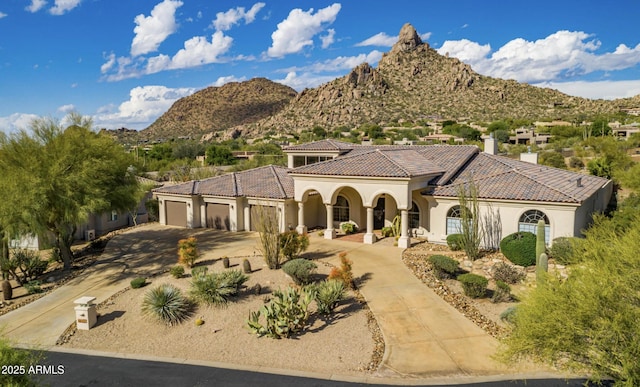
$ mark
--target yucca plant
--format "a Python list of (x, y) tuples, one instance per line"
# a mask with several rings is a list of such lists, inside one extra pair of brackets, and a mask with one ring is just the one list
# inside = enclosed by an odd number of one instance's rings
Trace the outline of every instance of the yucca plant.
[(143, 314), (153, 317), (161, 321), (170, 326), (177, 324), (188, 318), (191, 312), (191, 304), (187, 298), (185, 298), (180, 290), (174, 286), (169, 284), (162, 284), (148, 291), (146, 294), (142, 304), (142, 310)]

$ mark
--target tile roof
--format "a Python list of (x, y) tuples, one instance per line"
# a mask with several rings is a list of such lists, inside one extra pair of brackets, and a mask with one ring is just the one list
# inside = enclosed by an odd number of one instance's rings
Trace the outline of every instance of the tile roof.
[(289, 172), (294, 174), (317, 175), (350, 176), (375, 177), (408, 178), (432, 174), (441, 174), (445, 172), (440, 166), (426, 159), (413, 149), (408, 149), (401, 147), (385, 147), (384, 149), (368, 147), (366, 150), (360, 149), (356, 152), (350, 153), (344, 156), (322, 162), (299, 167)]
[(290, 151), (347, 151), (353, 149), (357, 147), (362, 147), (361, 145), (332, 139), (326, 139), (307, 143), (305, 143), (296, 145), (288, 146), (283, 149), (285, 152)]
[(609, 182), (602, 178), (520, 161), (499, 156), (480, 153), (458, 171), (449, 184), (435, 187), (424, 190), (423, 194), (439, 196), (457, 197), (459, 187), (470, 180), (474, 181), (478, 189), (478, 197), (487, 199), (510, 200), (537, 201), (580, 204), (591, 196), (599, 189)]
[(243, 196), (276, 199), (282, 199), (293, 198), (294, 195), (293, 180), (287, 173), (287, 168), (279, 166), (268, 165), (268, 166), (261, 167), (239, 172), (234, 172), (227, 174), (197, 181), (192, 181), (172, 186), (155, 189), (153, 192), (158, 193), (181, 195), (197, 195), (231, 197), (238, 197)]

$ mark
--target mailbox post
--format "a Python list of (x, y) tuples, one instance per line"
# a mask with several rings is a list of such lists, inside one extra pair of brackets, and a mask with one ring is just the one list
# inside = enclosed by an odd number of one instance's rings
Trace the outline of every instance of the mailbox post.
[(97, 315), (96, 306), (94, 302), (96, 299), (96, 297), (85, 296), (78, 299), (74, 301), (75, 306), (76, 320), (77, 330), (88, 330), (96, 324), (97, 320)]

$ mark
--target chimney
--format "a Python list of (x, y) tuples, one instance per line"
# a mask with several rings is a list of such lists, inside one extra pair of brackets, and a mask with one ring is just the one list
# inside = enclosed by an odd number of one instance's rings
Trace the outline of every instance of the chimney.
[(498, 153), (498, 144), (496, 140), (493, 136), (493, 133), (491, 133), (489, 138), (485, 139), (484, 144), (484, 152), (488, 154), (495, 155)]
[(531, 147), (528, 147), (528, 152), (526, 153), (521, 153), (520, 158), (521, 161), (528, 162), (534, 164), (538, 164), (538, 153), (536, 152), (532, 153), (531, 151)]
[(578, 187), (582, 187), (582, 177), (578, 177), (576, 181), (576, 186)]

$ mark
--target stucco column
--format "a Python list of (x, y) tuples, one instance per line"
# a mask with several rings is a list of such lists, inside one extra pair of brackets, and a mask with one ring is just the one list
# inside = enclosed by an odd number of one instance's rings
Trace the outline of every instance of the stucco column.
[(333, 225), (333, 205), (331, 204), (326, 204), (327, 222), (327, 227), (324, 233), (324, 238), (327, 239), (335, 239), (336, 235), (336, 232)]
[(408, 233), (409, 224), (408, 211), (407, 209), (401, 209), (401, 235), (398, 241), (398, 247), (402, 248), (406, 248), (410, 247), (411, 243)]
[(373, 234), (374, 214), (374, 208), (372, 207), (367, 207), (366, 210), (367, 217), (366, 222), (366, 226), (367, 228), (366, 233), (364, 236), (364, 243), (367, 244), (373, 244), (376, 240), (377, 239), (374, 233)]
[(307, 228), (305, 224), (304, 223), (304, 203), (302, 202), (298, 202), (298, 224), (296, 228), (296, 231), (300, 234), (306, 234), (307, 230)]

